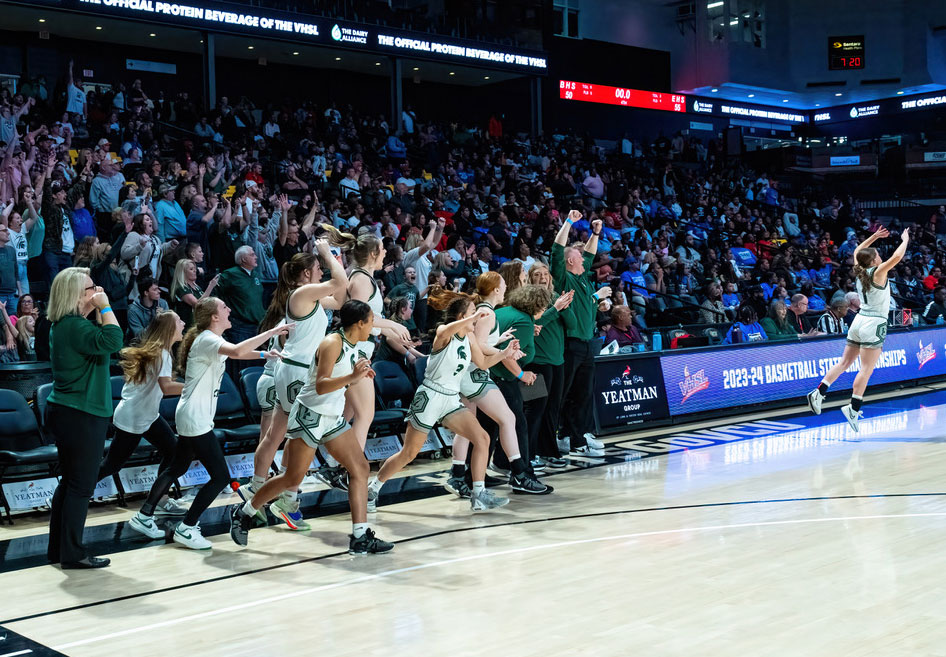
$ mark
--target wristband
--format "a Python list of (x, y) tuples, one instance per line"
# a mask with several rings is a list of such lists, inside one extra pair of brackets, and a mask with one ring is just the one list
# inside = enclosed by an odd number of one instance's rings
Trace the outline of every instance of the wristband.
[(569, 224), (571, 225), (574, 224), (574, 220), (571, 219), (566, 217), (565, 221)]
[(517, 379), (520, 380), (522, 379), (524, 374), (524, 370), (521, 370), (519, 374), (517, 375)]
[(261, 352), (260, 350), (259, 355), (261, 359), (266, 359), (266, 352), (262, 351)]
[(599, 297), (597, 292), (594, 292), (592, 296), (595, 301), (600, 301), (600, 297)]
[(110, 306), (106, 306), (102, 308), (99, 312), (103, 315), (107, 313), (112, 312), (112, 310)]

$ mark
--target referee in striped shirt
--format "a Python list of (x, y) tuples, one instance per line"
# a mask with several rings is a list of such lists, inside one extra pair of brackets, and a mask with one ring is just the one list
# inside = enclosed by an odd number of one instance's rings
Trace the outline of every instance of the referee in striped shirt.
[(848, 329), (845, 319), (849, 306), (847, 299), (843, 293), (837, 293), (831, 300), (829, 308), (819, 319), (817, 325), (817, 329), (820, 333), (827, 334), (846, 334)]

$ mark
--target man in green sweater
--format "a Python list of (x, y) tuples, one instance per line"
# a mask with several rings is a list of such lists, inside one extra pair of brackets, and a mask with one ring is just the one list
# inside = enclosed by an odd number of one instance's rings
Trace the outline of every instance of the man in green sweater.
[(567, 246), (568, 236), (573, 223), (583, 217), (579, 211), (571, 209), (551, 248), (550, 269), (555, 290), (561, 294), (574, 290), (574, 300), (561, 314), (565, 329), (565, 354), (564, 358), (563, 405), (571, 411), (560, 416), (559, 440), (569, 439), (569, 448), (584, 456), (604, 456), (604, 445), (590, 433), (593, 404), (594, 360), (601, 347), (600, 341), (595, 337), (597, 302), (611, 296), (610, 287), (606, 286), (595, 291), (589, 275), (597, 248), (603, 222), (596, 220), (591, 223), (592, 233), (582, 250)]
[[(256, 335), (265, 313), (263, 305), (263, 290), (257, 268), (257, 256), (250, 246), (241, 246), (235, 253), (236, 266), (221, 272), (216, 288), (217, 296), (224, 301), (231, 310), (230, 321), (232, 326), (223, 336), (233, 344), (237, 344)], [(235, 382), (239, 380), (238, 376), (241, 369), (249, 364), (249, 361), (227, 359), (227, 370)]]

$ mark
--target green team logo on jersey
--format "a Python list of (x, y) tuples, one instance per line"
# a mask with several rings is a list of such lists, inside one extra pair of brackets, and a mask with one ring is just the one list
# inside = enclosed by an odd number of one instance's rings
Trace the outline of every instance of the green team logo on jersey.
[[(465, 349), (465, 345), (460, 345), (457, 350), (457, 356), (460, 360), (465, 361), (467, 360), (467, 357)], [(457, 367), (454, 373), (455, 375), (461, 373), (466, 367), (466, 362), (461, 362)]]

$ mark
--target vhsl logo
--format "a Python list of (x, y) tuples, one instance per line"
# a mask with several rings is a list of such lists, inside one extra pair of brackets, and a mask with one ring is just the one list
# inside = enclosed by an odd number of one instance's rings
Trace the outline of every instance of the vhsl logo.
[(919, 351), (916, 355), (918, 362), (918, 369), (922, 369), (923, 365), (936, 358), (936, 353), (935, 348), (932, 342), (928, 345), (924, 347), (921, 340), (919, 342)]
[(691, 375), (688, 370), (688, 367), (684, 367), (684, 380), (678, 383), (682, 394), (681, 404), (698, 392), (708, 389), (710, 383), (705, 374), (705, 370), (702, 369)]

